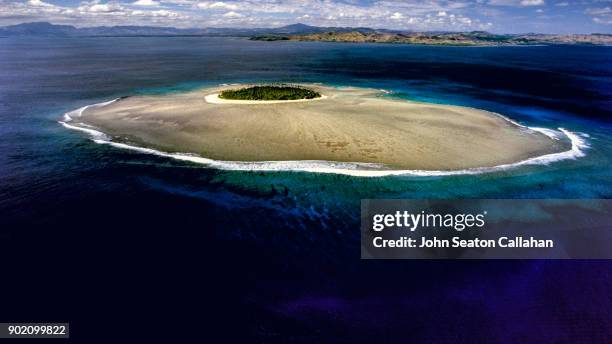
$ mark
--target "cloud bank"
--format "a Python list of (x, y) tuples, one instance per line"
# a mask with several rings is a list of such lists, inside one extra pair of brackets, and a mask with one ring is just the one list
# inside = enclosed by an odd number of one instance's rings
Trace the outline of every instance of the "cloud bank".
[(608, 1), (598, 0), (576, 2), (545, 0), (462, 0), (458, 1), (428, 0), (249, 0), (242, 1), (158, 0), (30, 0), (26, 1), (0, 0), (0, 26), (32, 21), (47, 21), (60, 24), (70, 24), (78, 27), (104, 25), (141, 25), (185, 27), (275, 27), (299, 22), (319, 26), (343, 26), (383, 28), (425, 31), (439, 30), (456, 31), (486, 30), (497, 32), (526, 32), (530, 31), (545, 32), (611, 32), (612, 20), (611, 8)]

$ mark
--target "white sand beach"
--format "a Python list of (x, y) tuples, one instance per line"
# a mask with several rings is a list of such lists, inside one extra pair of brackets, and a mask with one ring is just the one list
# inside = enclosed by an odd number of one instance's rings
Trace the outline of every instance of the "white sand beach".
[(224, 89), (241, 87), (233, 85), (165, 95), (128, 97), (104, 106), (89, 108), (75, 121), (76, 125), (88, 125), (112, 136), (114, 141), (124, 142), (171, 152), (193, 153), (206, 158), (227, 161), (293, 161), (308, 160), (371, 163), (379, 164), (391, 169), (435, 170), (453, 170), (509, 164), (535, 157), (568, 150), (569, 143), (519, 125), (491, 112), (465, 107), (411, 102), (384, 96), (380, 90), (357, 88), (335, 88), (316, 85), (304, 85), (322, 94), (322, 98), (294, 101), (240, 101), (219, 99), (217, 94)]

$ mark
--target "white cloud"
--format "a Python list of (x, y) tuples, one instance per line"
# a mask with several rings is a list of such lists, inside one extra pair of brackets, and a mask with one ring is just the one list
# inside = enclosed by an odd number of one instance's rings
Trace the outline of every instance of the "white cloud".
[(402, 13), (396, 12), (392, 14), (389, 18), (393, 20), (400, 20), (404, 18), (404, 15)]
[(29, 0), (27, 3), (32, 6), (39, 7), (54, 7), (54, 5), (44, 2), (40, 0)]
[(139, 0), (135, 2), (134, 1), (133, 5), (140, 6), (154, 7), (159, 6), (159, 2), (158, 1), (150, 0)]
[(191, 5), (197, 2), (194, 0), (159, 0), (165, 4), (169, 4), (184, 5)]
[(543, 0), (522, 0), (520, 3), (521, 6), (540, 6), (545, 5), (545, 1)]
[(81, 3), (81, 6), (77, 9), (82, 12), (103, 13), (114, 13), (123, 11), (124, 9), (122, 6), (116, 3), (102, 3), (98, 0), (93, 0), (95, 1)]
[(157, 10), (155, 11), (148, 12), (151, 13), (149, 14), (155, 17), (179, 17), (179, 14), (175, 12), (166, 10)]
[(611, 25), (612, 23), (612, 18), (600, 18), (597, 17), (593, 18), (593, 21), (598, 24)]
[(537, 6), (541, 6), (545, 5), (545, 1), (543, 0), (489, 0), (488, 3), (489, 5), (498, 6), (522, 7)]
[(223, 17), (228, 18), (241, 18), (245, 16), (241, 14), (233, 11), (231, 11), (224, 14), (223, 13)]
[(602, 24), (607, 25), (612, 24), (612, 8), (608, 6), (607, 7), (599, 8), (588, 8), (585, 10), (585, 14), (593, 16), (592, 21), (598, 24)]
[(216, 8), (232, 10), (236, 10), (240, 7), (238, 5), (234, 4), (227, 3), (223, 2), (215, 2), (210, 5), (210, 8)]
[(587, 14), (594, 15), (612, 15), (612, 8), (610, 7), (606, 7), (602, 8), (590, 8), (585, 11)]
[[(611, 22), (610, 5), (612, 0), (582, 0), (574, 2), (569, 0), (411, 0), (197, 0), (76, 0), (69, 1), (48, 0), (0, 0), (0, 25), (8, 25), (25, 21), (49, 21), (54, 23), (81, 26), (112, 25), (158, 25), (184, 27), (228, 26), (241, 27), (268, 27), (285, 25), (303, 21), (310, 25), (366, 27), (414, 30), (418, 31), (437, 30), (464, 31), (486, 29), (494, 26), (499, 30), (527, 30), (540, 31), (537, 25), (549, 25), (545, 31), (553, 31), (555, 27), (569, 32), (573, 27), (580, 31), (600, 31), (596, 25)], [(570, 8), (575, 10), (570, 28), (546, 18), (546, 13), (568, 12)], [(506, 7), (534, 9), (523, 13), (515, 13), (513, 9)], [(527, 12), (541, 13), (537, 16), (529, 16)], [(547, 11), (544, 6), (550, 4), (551, 10)], [(544, 8), (544, 13), (538, 12)]]
[(201, 2), (197, 4), (197, 7), (203, 9), (224, 9), (228, 10), (233, 11), (237, 10), (239, 7), (238, 5), (234, 3), (220, 2)]

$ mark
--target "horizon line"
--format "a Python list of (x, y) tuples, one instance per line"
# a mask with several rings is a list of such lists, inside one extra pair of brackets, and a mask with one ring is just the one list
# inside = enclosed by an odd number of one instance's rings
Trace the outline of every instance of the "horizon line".
[(265, 29), (279, 29), (292, 26), (300, 25), (313, 28), (326, 29), (355, 29), (356, 31), (359, 29), (382, 30), (398, 32), (425, 33), (433, 33), (437, 32), (452, 33), (461, 33), (484, 32), (496, 35), (560, 35), (564, 36), (573, 35), (612, 35), (612, 33), (597, 32), (583, 33), (548, 33), (532, 32), (510, 33), (506, 32), (502, 33), (493, 32), (485, 30), (466, 30), (462, 31), (456, 30), (422, 30), (396, 29), (383, 27), (367, 26), (319, 26), (307, 24), (299, 22), (280, 26), (237, 27), (225, 26), (187, 27), (144, 25), (107, 25), (85, 26), (78, 26), (71, 24), (54, 23), (50, 21), (32, 21), (15, 24), (0, 26), (0, 29), (3, 28), (32, 24), (49, 24), (55, 26), (69, 26), (77, 29), (100, 28), (104, 27), (111, 28), (129, 27), (152, 28), (164, 28), (180, 30), (193, 30), (216, 29), (250, 30)]

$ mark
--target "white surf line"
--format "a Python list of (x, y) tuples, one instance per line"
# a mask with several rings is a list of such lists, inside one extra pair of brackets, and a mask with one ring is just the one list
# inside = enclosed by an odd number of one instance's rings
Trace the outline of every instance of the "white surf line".
[[(130, 145), (113, 141), (109, 136), (102, 132), (94, 129), (67, 123), (73, 120), (73, 116), (78, 117), (88, 108), (108, 105), (119, 99), (86, 106), (68, 113), (64, 115), (64, 121), (58, 122), (66, 128), (84, 132), (90, 135), (93, 141), (98, 144), (106, 144), (117, 148), (126, 149), (148, 154), (201, 164), (222, 170), (241, 171), (292, 171), (331, 174), (338, 174), (359, 177), (414, 176), (438, 176), (471, 175), (497, 172), (527, 165), (548, 165), (554, 162), (571, 159), (576, 159), (586, 155), (584, 150), (590, 147), (583, 138), (585, 134), (578, 134), (562, 128), (558, 128), (559, 132), (565, 135), (571, 141), (571, 149), (563, 152), (544, 155), (527, 159), (519, 162), (494, 166), (445, 171), (446, 170), (383, 170), (384, 165), (372, 163), (322, 161), (314, 160), (284, 161), (260, 161), (256, 162), (240, 161), (225, 161), (211, 159), (188, 153), (170, 153), (148, 148)], [(548, 136), (553, 135), (558, 136), (554, 130), (546, 128), (532, 128), (517, 124), (521, 127), (540, 132)], [(504, 116), (498, 115), (514, 123), (516, 123)]]
[[(529, 127), (522, 124), (504, 115), (498, 113), (471, 107), (463, 106), (459, 106), (479, 111), (482, 111), (501, 118), (506, 121), (520, 128), (521, 128), (533, 131), (538, 132), (552, 139), (556, 140), (560, 140), (561, 136), (559, 135), (560, 133), (552, 129), (547, 128), (535, 127)], [(586, 135), (587, 138), (588, 134), (580, 134), (581, 136)], [(451, 106), (458, 106), (456, 105), (448, 105)], [(560, 129), (562, 128), (557, 128)]]
[(113, 103), (119, 100), (121, 98), (117, 98), (110, 101), (103, 102), (89, 105), (80, 108), (69, 112), (65, 114), (64, 115), (64, 122), (68, 122), (73, 120), (73, 117), (81, 117), (83, 112), (87, 109), (89, 108), (98, 107), (102, 107)]
[(320, 97), (309, 99), (285, 100), (239, 100), (223, 99), (219, 97), (219, 93), (215, 93), (204, 96), (206, 102), (212, 104), (233, 104), (254, 105), (275, 104), (288, 103), (307, 102), (312, 101), (323, 100), (329, 98), (325, 95), (321, 95)]
[(551, 129), (547, 128), (534, 127), (530, 127), (528, 128), (534, 131), (539, 132), (547, 136), (552, 139), (556, 140), (560, 140), (560, 138), (559, 133)]

